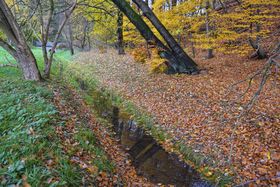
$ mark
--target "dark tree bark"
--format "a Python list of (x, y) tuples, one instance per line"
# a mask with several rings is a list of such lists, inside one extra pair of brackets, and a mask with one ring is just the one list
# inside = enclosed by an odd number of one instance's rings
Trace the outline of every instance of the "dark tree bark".
[(192, 65), (188, 66), (185, 64), (189, 62), (185, 62), (180, 58), (178, 58), (178, 53), (176, 56), (175, 50), (171, 50), (160, 41), (151, 30), (149, 27), (141, 17), (141, 16), (136, 13), (126, 1), (120, 0), (112, 0), (112, 1), (128, 18), (135, 26), (140, 33), (150, 45), (155, 45), (157, 48), (161, 57), (166, 59), (168, 67), (174, 71), (171, 73), (188, 73), (190, 74), (198, 71), (195, 63), (191, 60), (190, 64)]
[(218, 0), (220, 4), (220, 5), (222, 8), (225, 14), (226, 12), (227, 14), (227, 8), (223, 1), (222, 0)]
[(125, 54), (124, 48), (123, 33), (123, 14), (120, 10), (118, 13), (117, 28), (118, 44), (117, 43), (118, 47), (118, 54), (121, 55)]
[(11, 54), (16, 60), (19, 64), (22, 70), (24, 78), (27, 80), (37, 80), (35, 81), (41, 80), (41, 76), (37, 66), (37, 63), (35, 58), (24, 37), (13, 15), (4, 0), (0, 0), (0, 28), (5, 34), (12, 42), (14, 46), (12, 46), (6, 42), (4, 40), (0, 39), (0, 46), (1, 46)]
[[(261, 37), (258, 35), (257, 34), (256, 40), (253, 40), (250, 36), (249, 41), (249, 43), (254, 50), (255, 48), (255, 52), (252, 54), (251, 54), (250, 58), (255, 58), (262, 59), (267, 58), (267, 54), (263, 48), (261, 44)], [(256, 32), (259, 33), (261, 31), (261, 27), (260, 23), (256, 23)], [(259, 15), (260, 13), (260, 9), (257, 9), (256, 14)], [(253, 32), (252, 28), (251, 31), (252, 32)]]
[(88, 51), (92, 50), (91, 49), (91, 38), (89, 34), (87, 34), (88, 47)]
[(261, 44), (260, 43), (260, 39), (258, 36), (257, 39), (255, 41), (251, 38), (249, 38), (249, 43), (255, 51), (254, 53), (250, 55), (250, 58), (254, 58), (263, 59), (267, 58), (267, 54), (264, 50)]
[(87, 36), (88, 24), (89, 24), (86, 18), (83, 17), (83, 31), (81, 41), (81, 46), (82, 50), (84, 50), (86, 45)]
[(72, 27), (72, 23), (70, 20), (67, 22), (67, 26), (65, 30), (64, 28), (64, 32), (62, 32), (63, 35), (67, 42), (67, 46), (69, 50), (71, 55), (73, 56), (75, 52), (74, 49), (73, 40), (74, 42)]
[(74, 41), (73, 37), (72, 24), (70, 19), (68, 22), (68, 32), (69, 36), (68, 43), (71, 55), (75, 55), (74, 54), (73, 39)]
[(173, 8), (177, 5), (177, 0), (171, 0), (172, 9)]
[(164, 39), (171, 50), (174, 54), (178, 61), (181, 61), (186, 67), (188, 69), (192, 71), (197, 71), (196, 64), (185, 52), (182, 48), (177, 42), (174, 38), (160, 21), (149, 7), (147, 4), (146, 4), (141, 0), (133, 0), (133, 1), (142, 11), (145, 17), (146, 16), (154, 26)]
[[(209, 13), (210, 3), (208, 0), (206, 3), (206, 8), (205, 17), (206, 21), (205, 19), (206, 27), (206, 34), (209, 41), (210, 39), (210, 26)], [(207, 54), (206, 59), (210, 59), (214, 57), (213, 53), (213, 49), (212, 48), (208, 48), (207, 50)], [(210, 42), (207, 43), (210, 44)]]

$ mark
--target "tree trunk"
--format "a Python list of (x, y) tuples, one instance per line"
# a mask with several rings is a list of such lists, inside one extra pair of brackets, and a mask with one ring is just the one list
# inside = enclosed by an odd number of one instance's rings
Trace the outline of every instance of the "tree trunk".
[[(252, 48), (256, 50), (253, 54), (251, 54), (250, 58), (255, 58), (262, 59), (267, 58), (267, 54), (263, 48), (261, 44), (261, 38), (258, 34), (257, 36), (255, 41), (254, 42), (252, 38), (249, 38), (249, 43), (252, 47)], [(256, 32), (259, 33), (261, 31), (261, 27), (260, 23), (256, 23)], [(261, 14), (260, 13), (260, 9), (257, 9), (256, 14), (257, 15)], [(253, 32), (253, 30), (250, 31)]]
[(87, 34), (88, 46), (88, 51), (92, 50), (91, 49), (91, 39), (90, 34)]
[[(47, 45), (49, 38), (49, 32), (52, 19), (54, 12), (54, 1), (52, 0), (48, 0), (49, 3), (48, 14), (47, 18), (44, 18), (44, 8), (41, 1), (37, 0), (36, 2), (38, 3), (40, 12), (39, 16), (40, 20), (41, 28), (41, 35), (42, 51), (44, 62), (45, 69), (44, 70), (44, 75), (45, 75), (46, 67), (48, 66), (49, 60), (48, 54)], [(48, 21), (45, 23), (44, 19)], [(48, 78), (48, 76), (46, 76), (44, 77)]]
[[(206, 29), (206, 33), (208, 41), (208, 45), (210, 45), (210, 28), (209, 13), (209, 8), (210, 4), (208, 0), (206, 3), (206, 10), (205, 17)], [(207, 50), (207, 54), (206, 59), (210, 59), (214, 57), (213, 53), (213, 49), (209, 47)]]
[(117, 27), (118, 43), (118, 54), (121, 55), (125, 54), (124, 48), (123, 35), (123, 14), (120, 10), (118, 13)]
[(149, 7), (141, 0), (133, 0), (133, 1), (142, 11), (144, 15), (145, 16), (149, 19), (154, 26), (164, 39), (171, 50), (174, 54), (178, 61), (180, 61), (185, 64), (186, 68), (192, 71), (197, 71), (196, 64), (185, 52), (182, 48), (176, 41), (174, 38), (160, 21)]
[(68, 43), (71, 55), (73, 56), (74, 54), (73, 39), (74, 41), (73, 37), (72, 24), (70, 19), (68, 22), (68, 29), (69, 39)]
[[(51, 54), (47, 55), (47, 51), (45, 46), (43, 47), (44, 59), (45, 64), (44, 71), (44, 76), (45, 78), (49, 78), (50, 77), (50, 73), (56, 47), (58, 43), (58, 40), (65, 25), (70, 16), (73, 12), (76, 7), (77, 3), (77, 1), (75, 1), (70, 8), (68, 12), (65, 12), (65, 16), (61, 24), (60, 24), (54, 40), (52, 47), (49, 52)], [(50, 33), (46, 32), (45, 35), (41, 34), (43, 35), (41, 36), (45, 36), (45, 39), (42, 38), (42, 42), (43, 40), (46, 42), (47, 42), (46, 38), (48, 38), (48, 34)], [(49, 28), (46, 28), (46, 29), (48, 32)], [(51, 1), (53, 0), (49, 0)], [(46, 44), (45, 42), (44, 44)]]
[(186, 48), (187, 46), (187, 36), (184, 36), (184, 34), (182, 34), (182, 38), (181, 41), (182, 39), (182, 44), (183, 48)]
[(81, 46), (82, 50), (84, 50), (86, 45), (87, 35), (88, 26), (88, 22), (86, 18), (83, 18), (83, 33), (81, 41)]
[(19, 63), (20, 61), (20, 66), (23, 72), (24, 78), (28, 80), (40, 80), (41, 78), (36, 62), (35, 58), (33, 54), (29, 48), (28, 46), (17, 46), (18, 55), (17, 56)]
[(249, 43), (252, 47), (252, 48), (256, 50), (254, 53), (250, 55), (250, 58), (254, 58), (263, 59), (267, 58), (267, 54), (264, 50), (261, 44), (260, 43), (260, 39), (258, 36), (257, 38), (254, 42), (252, 38), (249, 38)]
[(186, 64), (175, 55), (174, 51), (172, 51), (161, 42), (155, 35), (144, 21), (131, 7), (126, 1), (120, 0), (112, 0), (113, 3), (127, 16), (129, 20), (133, 23), (140, 33), (150, 45), (156, 45), (159, 52), (159, 55), (163, 58), (167, 60), (167, 64), (171, 73), (188, 73), (190, 74), (198, 71), (195, 63), (191, 66), (190, 67), (186, 66)]
[(196, 52), (194, 44), (193, 40), (192, 42), (193, 37), (191, 31), (189, 34), (189, 38), (191, 46), (192, 54), (194, 59), (196, 56)]
[(37, 80), (35, 81), (41, 80), (41, 76), (37, 66), (37, 63), (35, 58), (24, 37), (16, 21), (9, 8), (5, 2), (4, 0), (0, 0), (0, 28), (12, 42), (13, 43), (15, 47), (14, 47), (10, 45), (6, 42), (2, 40), (0, 40), (0, 45), (10, 53), (16, 60), (19, 64), (22, 70), (24, 78), (27, 80)]

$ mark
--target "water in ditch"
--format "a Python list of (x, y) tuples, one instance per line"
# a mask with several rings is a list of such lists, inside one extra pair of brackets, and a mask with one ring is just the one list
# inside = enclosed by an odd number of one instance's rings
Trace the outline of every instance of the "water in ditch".
[(188, 187), (211, 187), (212, 185), (208, 182), (200, 178), (200, 174), (183, 162), (179, 160), (177, 156), (173, 154), (168, 153), (149, 135), (142, 129), (132, 120), (120, 119), (119, 116), (119, 112), (118, 108), (114, 108), (112, 119), (112, 122), (114, 126), (114, 130), (118, 139), (120, 143), (129, 154), (138, 174), (143, 176), (153, 183), (158, 184), (169, 185), (173, 185), (179, 187), (183, 186)]

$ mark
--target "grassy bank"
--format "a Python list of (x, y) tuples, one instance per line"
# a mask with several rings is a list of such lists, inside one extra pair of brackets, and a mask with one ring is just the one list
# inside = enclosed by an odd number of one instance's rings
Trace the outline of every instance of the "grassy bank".
[[(0, 137), (0, 171), (1, 185), (9, 185), (16, 184), (21, 185), (26, 182), (35, 186), (42, 185), (77, 185), (82, 176), (74, 174), (79, 172), (79, 167), (69, 163), (67, 155), (63, 153), (62, 147), (59, 138), (55, 136), (55, 127), (64, 125), (63, 121), (60, 121), (57, 111), (53, 105), (49, 104), (53, 94), (43, 86), (28, 82), (14, 79), (13, 81), (1, 79), (0, 90), (1, 94), (0, 99), (0, 118), (1, 122), (0, 129), (1, 136)], [(48, 167), (48, 162), (55, 162), (54, 166)]]
[[(113, 165), (99, 146), (94, 134), (87, 126), (86, 122), (79, 119), (71, 122), (72, 116), (68, 114), (63, 116), (54, 103), (54, 97), (51, 82), (38, 83), (22, 80), (20, 70), (13, 67), (4, 67), (0, 69), (0, 182), (0, 186), (20, 185), (21, 186), (80, 186), (88, 184), (95, 184), (98, 176), (100, 172), (112, 173), (114, 169)], [(16, 63), (4, 50), (0, 49), (0, 63)], [(61, 51), (56, 54), (57, 61), (71, 59), (67, 52)], [(42, 68), (42, 59), (40, 49), (33, 49), (35, 55), (39, 63), (39, 67)], [(70, 103), (71, 99), (65, 91), (60, 102), (65, 103)], [(82, 153), (88, 155), (87, 160), (82, 162), (81, 158), (77, 157), (77, 153)], [(74, 123), (74, 130), (69, 129), (70, 122)], [(56, 75), (58, 68), (54, 61), (54, 71)], [(71, 145), (66, 143), (71, 141)], [(73, 161), (73, 158), (77, 159)]]

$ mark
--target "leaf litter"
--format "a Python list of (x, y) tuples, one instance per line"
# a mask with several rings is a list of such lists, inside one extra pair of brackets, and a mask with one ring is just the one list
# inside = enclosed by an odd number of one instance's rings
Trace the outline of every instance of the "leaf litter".
[(273, 76), (269, 79), (253, 109), (239, 120), (235, 130), (236, 117), (244, 110), (243, 106), (247, 103), (258, 88), (259, 77), (253, 81), (248, 93), (241, 98), (240, 95), (247, 89), (248, 81), (237, 85), (229, 92), (230, 86), (258, 70), (266, 62), (259, 60), (251, 60), (230, 56), (219, 56), (210, 60), (204, 60), (196, 59), (203, 70), (201, 74), (196, 76), (180, 75), (150, 74), (145, 64), (135, 63), (129, 55), (119, 56), (113, 51), (108, 49), (107, 53), (91, 52), (85, 52), (76, 57), (76, 62), (83, 67), (90, 70), (93, 76), (101, 82), (103, 86), (112, 89), (137, 106), (149, 112), (156, 120), (164, 130), (171, 134), (174, 140), (180, 140), (197, 152), (215, 159), (217, 168), (221, 169), (226, 173), (230, 171), (235, 177), (234, 182), (238, 185), (247, 181), (258, 182), (258, 185), (266, 185), (277, 186), (279, 182), (280, 164), (280, 152), (279, 147), (280, 133), (279, 128), (280, 121), (279, 72), (272, 72)]

